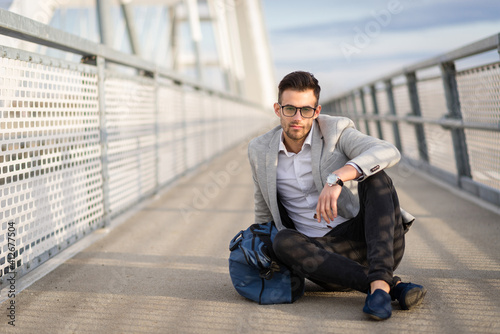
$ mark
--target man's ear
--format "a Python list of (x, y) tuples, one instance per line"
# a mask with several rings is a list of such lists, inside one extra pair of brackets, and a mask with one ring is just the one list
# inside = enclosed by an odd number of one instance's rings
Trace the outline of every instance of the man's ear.
[(279, 118), (280, 116), (280, 110), (281, 108), (279, 104), (278, 103), (274, 103), (274, 109), (275, 113)]
[(314, 119), (316, 119), (319, 115), (321, 111), (322, 106), (320, 105), (318, 105), (315, 112)]

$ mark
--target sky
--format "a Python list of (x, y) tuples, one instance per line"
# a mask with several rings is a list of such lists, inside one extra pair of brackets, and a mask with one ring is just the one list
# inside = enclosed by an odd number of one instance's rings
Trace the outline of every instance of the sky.
[[(433, 57), (495, 34), (500, 33), (500, 1), (495, 0), (334, 0), (261, 0), (266, 27), (268, 31), (272, 57), (275, 65), (275, 74), (277, 82), (287, 73), (297, 70), (303, 70), (311, 72), (317, 77), (322, 88), (322, 98), (331, 97), (398, 70), (408, 65)], [(498, 53), (494, 51), (475, 59), (476, 62), (491, 62), (500, 60)], [(474, 60), (464, 63), (464, 66), (473, 64)]]

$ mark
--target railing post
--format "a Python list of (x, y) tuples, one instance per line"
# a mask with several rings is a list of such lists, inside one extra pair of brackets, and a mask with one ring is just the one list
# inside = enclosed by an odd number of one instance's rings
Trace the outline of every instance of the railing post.
[(155, 176), (155, 188), (154, 192), (157, 194), (159, 191), (161, 185), (160, 182), (160, 114), (159, 91), (159, 75), (157, 71), (153, 72), (154, 86), (154, 94), (155, 104), (154, 106), (155, 112), (155, 167), (156, 171)]
[[(447, 107), (447, 114), (444, 116), (449, 119), (459, 120), (463, 120), (461, 109), (458, 89), (456, 79), (456, 70), (454, 62), (448, 62), (446, 63), (441, 63), (440, 66)], [(458, 183), (461, 184), (460, 177), (462, 176), (471, 177), (471, 170), (465, 133), (464, 129), (460, 128), (450, 128), (453, 143), (456, 166), (458, 174)]]
[(102, 171), (103, 206), (103, 226), (109, 226), (110, 222), (110, 211), (109, 188), (109, 167), (108, 144), (108, 136), (106, 112), (105, 79), (106, 74), (105, 65), (105, 59), (100, 56), (96, 56), (96, 64), (98, 72), (98, 96), (99, 102), (100, 124), (101, 159)]
[(326, 112), (331, 114), (334, 115), (338, 115), (336, 114), (336, 110), (335, 103), (336, 105), (336, 100), (333, 100), (325, 106), (327, 106)]
[[(415, 72), (411, 72), (406, 74), (407, 85), (408, 89), (411, 107), (412, 111), (412, 115), (420, 117), (422, 116), (418, 96), (417, 85), (417, 81)], [(415, 126), (416, 135), (420, 159), (425, 162), (429, 162), (429, 159), (427, 145), (425, 137), (424, 125), (416, 123)]]
[[(364, 99), (364, 91), (362, 87), (361, 89), (359, 89), (360, 98), (362, 109), (362, 114), (365, 116), (366, 116), (366, 105)], [(366, 134), (370, 136), (370, 132), (368, 120), (367, 121), (366, 117), (363, 117), (365, 125)]]
[(354, 121), (355, 125), (358, 130), (360, 129), (359, 122), (359, 116), (357, 110), (355, 97), (355, 93), (353, 90), (352, 93), (351, 92), (350, 97), (352, 101), (353, 110), (354, 118), (355, 118)]
[[(376, 90), (375, 85), (371, 85), (370, 87), (370, 91), (373, 105), (373, 111), (375, 115), (379, 115), (379, 111), (377, 101), (376, 94)], [(382, 131), (381, 124), (380, 120), (377, 119), (375, 122), (377, 129), (378, 135), (380, 139), (383, 139), (383, 135)]]
[(345, 96), (343, 96), (340, 101), (341, 101), (341, 114), (346, 117), (350, 117), (350, 110), (349, 112), (347, 97)]
[(343, 115), (344, 113), (344, 111), (342, 107), (342, 98), (339, 98), (336, 103), (336, 114), (339, 115)]
[[(396, 116), (396, 109), (394, 100), (393, 89), (392, 80), (390, 79), (385, 81), (386, 94), (388, 99), (388, 101), (389, 111), (390, 115)], [(399, 151), (402, 151), (402, 147), (399, 128), (399, 124), (397, 121), (393, 121), (395, 122), (392, 122), (393, 133), (395, 142), (395, 146), (397, 147)]]

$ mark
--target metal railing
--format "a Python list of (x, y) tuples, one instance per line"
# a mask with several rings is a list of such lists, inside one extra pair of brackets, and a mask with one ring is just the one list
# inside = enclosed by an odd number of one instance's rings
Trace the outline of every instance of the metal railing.
[[(94, 230), (107, 225), (119, 215), (210, 159), (270, 124), (269, 117), (259, 106), (227, 93), (217, 91), (163, 69), (136, 56), (123, 53), (0, 9), (0, 34), (81, 55), (82, 63), (73, 63), (7, 47), (0, 47), (0, 288), (6, 285), (5, 274), (16, 270), (18, 278)], [(115, 70), (106, 64), (119, 64), (129, 71)]]
[[(456, 69), (456, 62), (472, 56), (499, 49), (499, 35), (494, 35), (464, 47), (410, 66), (368, 83), (340, 95), (323, 104), (323, 110), (330, 114), (346, 116), (354, 120), (359, 130), (371, 135), (392, 142), (402, 153), (405, 160), (414, 166), (495, 205), (500, 207), (500, 89), (500, 61), (461, 70)], [(428, 75), (434, 70), (439, 71), (437, 75)]]

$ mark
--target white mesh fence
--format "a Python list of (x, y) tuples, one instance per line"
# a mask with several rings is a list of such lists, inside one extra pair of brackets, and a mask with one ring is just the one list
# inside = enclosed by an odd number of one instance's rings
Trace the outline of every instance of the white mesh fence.
[[(429, 160), (430, 164), (453, 174), (457, 174), (452, 138), (450, 131), (443, 129), (440, 125), (424, 124), (424, 130), (426, 141)], [(444, 89), (441, 78), (436, 78), (429, 80), (421, 81), (417, 83), (419, 102), (422, 116), (434, 119), (439, 119), (447, 114), (447, 109)]]
[[(0, 163), (0, 219), (2, 223), (0, 233), (0, 261), (1, 275), (9, 271), (9, 244), (15, 249), (14, 268), (21, 267), (25, 270), (38, 265), (39, 259), (52, 255), (88, 230), (93, 229), (101, 223), (103, 214), (102, 174), (97, 79), (95, 68), (83, 65), (59, 67), (0, 57), (0, 138), (1, 142)], [(7, 238), (8, 222), (14, 222), (16, 228), (15, 237)]]
[[(14, 270), (22, 275), (92, 231), (185, 173), (258, 131), (269, 126), (272, 113), (264, 114), (261, 108), (201, 90), (193, 90), (158, 77), (128, 76), (107, 70), (103, 72), (104, 80), (100, 80), (97, 67), (91, 65), (67, 63), (37, 56), (37, 62), (27, 59), (13, 59), (8, 55), (0, 59), (0, 287), (3, 275)], [(8, 239), (14, 225), (15, 236)]]
[[(461, 108), (464, 120), (466, 121), (498, 126), (500, 123), (500, 91), (499, 87), (500, 79), (500, 63), (475, 68), (457, 73), (457, 82), (460, 95)], [(496, 189), (500, 191), (500, 132), (485, 131), (472, 129), (466, 129), (465, 133), (468, 145), (468, 151), (471, 167), (472, 176), (475, 181)]]

